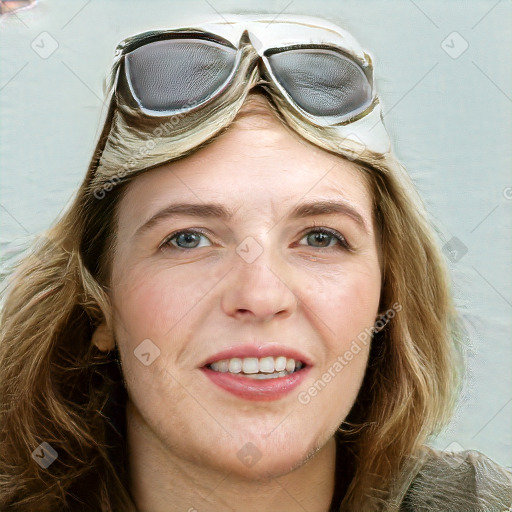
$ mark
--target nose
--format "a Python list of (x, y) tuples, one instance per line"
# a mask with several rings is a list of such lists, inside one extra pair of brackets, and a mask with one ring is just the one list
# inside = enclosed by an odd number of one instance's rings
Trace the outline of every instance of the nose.
[(267, 322), (276, 317), (286, 319), (295, 311), (299, 302), (299, 298), (294, 291), (289, 274), (285, 275), (283, 267), (278, 265), (275, 259), (267, 255), (270, 251), (265, 250), (255, 261), (249, 263), (239, 256), (235, 256), (235, 264), (226, 283), (222, 299), (222, 308), (228, 316), (248, 322)]

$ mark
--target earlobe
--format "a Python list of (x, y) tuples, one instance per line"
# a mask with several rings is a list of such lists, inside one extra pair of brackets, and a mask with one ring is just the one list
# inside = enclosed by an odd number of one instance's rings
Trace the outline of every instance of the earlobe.
[(102, 322), (96, 329), (93, 334), (92, 338), (92, 342), (99, 350), (103, 352), (107, 352), (114, 349), (115, 345), (114, 337), (112, 333), (108, 328), (105, 322)]

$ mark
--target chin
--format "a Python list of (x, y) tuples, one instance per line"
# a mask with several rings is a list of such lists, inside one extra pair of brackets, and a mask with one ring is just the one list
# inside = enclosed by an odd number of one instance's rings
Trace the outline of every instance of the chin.
[(243, 440), (232, 441), (232, 446), (237, 445), (237, 450), (230, 450), (229, 465), (227, 469), (245, 478), (263, 482), (288, 474), (304, 464), (308, 460), (318, 451), (318, 439), (314, 437), (308, 440), (305, 435), (294, 435), (290, 432), (282, 432), (280, 436), (275, 432), (264, 438), (249, 438), (245, 436)]
[(253, 461), (241, 462), (236, 453), (230, 461), (229, 467), (222, 468), (241, 478), (262, 483), (267, 483), (277, 478), (287, 475), (304, 464), (310, 455), (307, 451), (299, 454), (296, 450), (291, 452), (281, 448), (281, 450), (275, 451), (272, 455), (264, 454), (258, 460), (254, 459)]

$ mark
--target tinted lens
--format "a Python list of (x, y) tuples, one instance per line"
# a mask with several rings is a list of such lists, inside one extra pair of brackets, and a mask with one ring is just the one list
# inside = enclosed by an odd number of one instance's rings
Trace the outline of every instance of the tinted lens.
[(277, 80), (299, 106), (306, 111), (317, 116), (347, 116), (363, 110), (371, 103), (372, 97), (371, 86), (362, 68), (348, 58), (337, 52), (326, 49), (295, 49), (272, 54), (268, 56), (269, 63)]
[(126, 55), (126, 74), (133, 93), (141, 106), (147, 109), (157, 111), (177, 111), (200, 104), (213, 95), (225, 84), (233, 70), (236, 59), (236, 50), (211, 41), (194, 39), (168, 39), (143, 45)]

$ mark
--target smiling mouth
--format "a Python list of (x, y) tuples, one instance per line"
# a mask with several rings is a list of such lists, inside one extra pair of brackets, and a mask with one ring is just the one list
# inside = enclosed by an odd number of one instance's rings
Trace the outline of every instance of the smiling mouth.
[(305, 364), (292, 358), (288, 358), (284, 356), (273, 357), (269, 356), (258, 358), (252, 357), (223, 359), (206, 365), (206, 367), (216, 372), (227, 373), (237, 376), (261, 380), (266, 379), (273, 379), (287, 376), (297, 372), (306, 367)]

